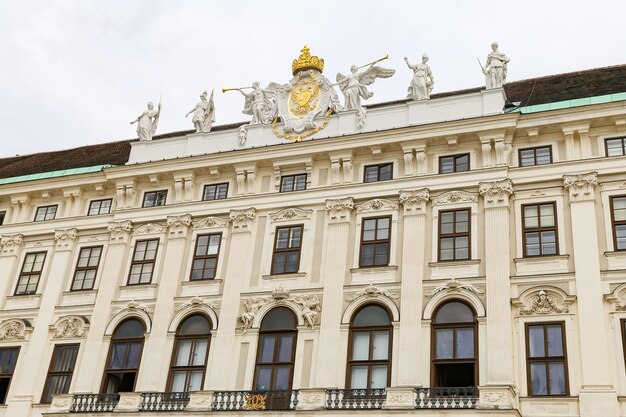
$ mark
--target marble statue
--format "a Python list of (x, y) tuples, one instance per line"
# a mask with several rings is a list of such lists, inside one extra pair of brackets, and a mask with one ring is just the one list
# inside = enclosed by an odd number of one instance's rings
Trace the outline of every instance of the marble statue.
[(186, 117), (193, 113), (192, 121), (197, 133), (203, 133), (210, 132), (212, 125), (215, 121), (214, 91), (207, 102), (207, 91), (204, 91), (201, 95), (200, 100), (193, 109), (188, 112), (185, 116)]
[(151, 141), (153, 136), (156, 131), (158, 124), (161, 108), (161, 103), (159, 102), (158, 108), (155, 112), (153, 103), (149, 102), (147, 105), (147, 110), (142, 113), (138, 118), (130, 123), (131, 124), (138, 123), (137, 130), (138, 137), (140, 141)]
[(422, 100), (430, 98), (430, 94), (433, 88), (434, 80), (431, 69), (427, 63), (429, 58), (426, 54), (422, 54), (422, 63), (413, 65), (409, 62), (407, 57), (403, 57), (407, 65), (414, 73), (413, 78), (408, 88), (408, 93), (407, 98), (415, 100)]
[(272, 84), (265, 89), (261, 88), (259, 82), (254, 82), (251, 88), (253, 91), (249, 93), (245, 93), (242, 89), (236, 89), (244, 95), (245, 101), (243, 113), (253, 116), (250, 125), (263, 124), (271, 124), (276, 113), (275, 96), (275, 90), (271, 87), (275, 84)]
[(482, 71), (486, 77), (486, 88), (488, 89), (501, 88), (506, 81), (507, 71), (507, 65), (510, 60), (505, 54), (498, 51), (498, 42), (491, 43), (492, 52), (488, 54), (486, 64)]

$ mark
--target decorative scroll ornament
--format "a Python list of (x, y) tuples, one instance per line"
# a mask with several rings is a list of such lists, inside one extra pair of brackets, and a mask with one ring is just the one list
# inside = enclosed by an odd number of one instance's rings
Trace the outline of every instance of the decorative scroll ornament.
[(0, 341), (14, 341), (23, 340), (26, 338), (26, 334), (27, 324), (22, 320), (10, 319), (0, 324)]
[(433, 199), (433, 205), (439, 205), (452, 204), (473, 202), (477, 202), (477, 195), (463, 191), (452, 191), (441, 194)]
[(192, 223), (192, 218), (190, 214), (183, 214), (185, 215), (169, 217), (167, 218), (168, 238), (185, 237), (186, 233), (189, 227)]
[(213, 310), (218, 310), (220, 305), (211, 301), (206, 301), (199, 297), (195, 296), (189, 301), (179, 306), (176, 310), (177, 313), (183, 310), (191, 308), (204, 306), (208, 307)]
[(0, 239), (0, 253), (5, 254), (10, 254), (15, 253), (16, 249), (23, 244), (23, 234), (13, 234), (15, 235), (1, 236)]
[(228, 224), (228, 220), (222, 218), (210, 216), (199, 220), (193, 223), (193, 229), (202, 229), (216, 227), (226, 227)]
[(109, 223), (108, 228), (110, 235), (110, 241), (113, 243), (121, 243), (126, 241), (133, 228), (131, 220), (123, 220), (125, 221), (120, 221)]
[(399, 203), (384, 199), (373, 199), (361, 204), (356, 206), (357, 212), (358, 213), (388, 209), (393, 210), (398, 210), (398, 204)]
[(354, 208), (354, 204), (352, 198), (346, 198), (348, 199), (326, 200), (326, 210), (329, 216), (330, 222), (334, 223), (347, 222), (349, 221), (351, 212)]
[(57, 249), (67, 248), (71, 246), (78, 237), (78, 230), (75, 228), (68, 228), (70, 229), (55, 230), (55, 235), (54, 237)]
[(245, 399), (245, 403), (243, 407), (246, 410), (265, 410), (266, 406), (267, 394), (246, 394)]
[(564, 188), (568, 189), (570, 194), (570, 199), (574, 201), (589, 200), (594, 198), (594, 188), (598, 185), (597, 173), (596, 171), (574, 175), (563, 175)]
[(126, 306), (118, 310), (114, 315), (119, 315), (120, 313), (127, 312), (132, 312), (141, 311), (148, 315), (152, 314), (151, 313), (150, 310), (146, 305), (142, 305), (133, 299), (128, 302)]
[(386, 297), (390, 299), (395, 299), (399, 298), (397, 295), (393, 294), (386, 290), (373, 285), (374, 284), (370, 284), (361, 291), (356, 293), (347, 299), (345, 301), (351, 302), (362, 297), (366, 297), (375, 298), (381, 296)]
[(271, 219), (275, 222), (279, 221), (288, 220), (303, 220), (310, 219), (313, 210), (304, 210), (297, 208), (286, 208), (276, 213), (270, 214)]
[(568, 313), (569, 309), (567, 305), (557, 303), (557, 301), (554, 296), (549, 294), (544, 290), (539, 290), (536, 296), (532, 297), (527, 305), (520, 308), (520, 315), (531, 315), (536, 314), (543, 315), (553, 313)]
[(135, 229), (133, 234), (135, 235), (148, 234), (158, 233), (162, 233), (165, 231), (166, 227), (165, 225), (154, 223), (147, 223), (141, 226), (140, 226)]
[(472, 285), (467, 283), (463, 283), (455, 279), (451, 279), (444, 284), (437, 287), (432, 291), (431, 296), (443, 291), (449, 292), (450, 291), (456, 291), (465, 290), (471, 292), (475, 294), (481, 294), (485, 293)]
[(402, 204), (404, 208), (404, 215), (413, 214), (424, 213), (426, 209), (427, 204), (430, 199), (430, 194), (428, 188), (421, 189), (404, 191), (400, 191), (399, 200), (400, 204)]
[(480, 183), (479, 188), (479, 193), (484, 197), (485, 203), (485, 207), (489, 208), (492, 207), (504, 207), (509, 205), (509, 196), (513, 194), (513, 187), (510, 179), (499, 180), (499, 181)]
[(58, 339), (63, 339), (80, 338), (85, 336), (86, 330), (86, 325), (85, 321), (82, 317), (78, 316), (67, 316), (69, 317), (62, 318), (55, 327), (53, 338)]
[(274, 300), (279, 301), (288, 299), (290, 294), (289, 291), (281, 287), (277, 288), (272, 291), (272, 297)]
[(248, 208), (250, 209), (238, 210), (231, 210), (229, 218), (230, 222), (232, 223), (233, 231), (248, 231), (251, 224), (256, 218), (256, 213), (254, 208)]

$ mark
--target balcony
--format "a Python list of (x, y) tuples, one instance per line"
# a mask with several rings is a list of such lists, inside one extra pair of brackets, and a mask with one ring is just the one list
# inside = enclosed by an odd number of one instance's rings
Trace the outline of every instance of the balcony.
[(69, 411), (75, 413), (82, 412), (80, 413), (91, 412), (109, 412), (114, 410), (118, 403), (120, 398), (120, 394), (75, 394), (73, 397)]
[(478, 388), (474, 387), (464, 387), (460, 388), (446, 387), (440, 388), (416, 388), (415, 391), (416, 396), (415, 401), (415, 408), (420, 409), (475, 409), (479, 398)]
[(141, 393), (141, 402), (139, 408), (140, 411), (183, 411), (189, 402), (190, 398), (189, 392), (167, 392), (163, 393)]
[(273, 410), (295, 410), (298, 403), (298, 390), (286, 390), (282, 391), (215, 391), (213, 394), (212, 411), (238, 411)]
[(381, 409), (386, 399), (386, 389), (330, 389), (326, 391), (326, 409)]

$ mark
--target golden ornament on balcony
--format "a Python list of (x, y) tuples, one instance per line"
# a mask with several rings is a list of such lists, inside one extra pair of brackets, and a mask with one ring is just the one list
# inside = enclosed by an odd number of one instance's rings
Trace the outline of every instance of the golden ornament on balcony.
[(308, 46), (305, 45), (301, 51), (302, 52), (298, 59), (294, 60), (292, 64), (292, 72), (294, 76), (300, 71), (312, 69), (323, 73), (324, 64), (324, 60), (315, 56), (311, 56)]

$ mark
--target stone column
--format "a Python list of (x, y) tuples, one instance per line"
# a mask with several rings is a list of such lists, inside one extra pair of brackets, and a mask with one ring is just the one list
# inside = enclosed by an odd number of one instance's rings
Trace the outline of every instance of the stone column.
[(324, 307), (321, 314), (319, 345), (317, 356), (316, 388), (328, 388), (339, 387), (342, 380), (338, 373), (338, 361), (345, 361), (346, 353), (337, 351), (337, 344), (340, 339), (340, 327), (343, 310), (344, 295), (343, 288), (349, 262), (348, 249), (351, 215), (354, 205), (352, 198), (333, 200), (326, 200), (327, 224), (326, 250), (324, 255), (325, 263), (323, 273), (323, 280), (324, 284), (323, 297)]
[(145, 345), (142, 356), (142, 363), (154, 365), (140, 367), (136, 388), (136, 392), (164, 392), (171, 353), (167, 338), (169, 325), (174, 314), (174, 304), (173, 299), (176, 295), (185, 264), (182, 260), (187, 259), (187, 237), (192, 218), (188, 213), (181, 216), (167, 217), (168, 234), (163, 263), (162, 278), (158, 285), (158, 290), (150, 336)]
[[(564, 186), (569, 192), (569, 199), (571, 215), (573, 249), (576, 281), (580, 352), (582, 367), (582, 379), (579, 391), (581, 417), (618, 416), (617, 396), (611, 381), (611, 369), (614, 365), (607, 349), (605, 329), (606, 317), (603, 306), (603, 293), (601, 281), (599, 258), (597, 220), (595, 208), (595, 188), (598, 182), (596, 171), (582, 174), (563, 176)], [(574, 340), (567, 339), (569, 343), (574, 343)]]
[(209, 386), (205, 389), (218, 390), (227, 390), (235, 388), (236, 380), (236, 372), (233, 371), (236, 363), (235, 332), (238, 325), (238, 318), (240, 311), (240, 295), (246, 278), (250, 275), (248, 262), (241, 261), (249, 255), (253, 248), (253, 239), (252, 232), (256, 214), (255, 208), (240, 210), (231, 210), (230, 214), (231, 230), (230, 244), (228, 257), (231, 261), (227, 265), (223, 286), (222, 299), (229, 302), (220, 304), (220, 320), (216, 336), (211, 342), (213, 351), (212, 357), (220, 359), (210, 364), (210, 373), (207, 379)]
[(514, 382), (513, 362), (513, 339), (510, 294), (510, 264), (509, 199), (513, 192), (512, 182), (508, 179), (479, 184), (479, 191), (484, 200), (485, 214), (485, 258), (486, 280), (486, 323), (487, 343), (478, 347), (486, 350), (486, 380), (480, 382), (480, 388), (481, 398), (499, 398), (497, 402), (490, 401), (482, 407), (503, 408), (513, 408), (514, 400), (510, 394), (515, 391), (510, 389)]
[(95, 368), (94, 360), (106, 354), (107, 344), (103, 342), (105, 330), (110, 320), (111, 306), (118, 288), (120, 276), (122, 276), (128, 257), (130, 234), (132, 230), (131, 220), (110, 222), (108, 228), (110, 241), (105, 256), (101, 261), (102, 271), (92, 316), (90, 318), (90, 326), (86, 341), (82, 347), (83, 351), (79, 357), (80, 361), (76, 363), (74, 377), (75, 381), (73, 391), (77, 393), (98, 393), (102, 379), (102, 368)]
[(415, 359), (415, 355), (421, 353), (416, 351), (416, 347), (422, 346), (420, 339), (423, 292), (422, 284), (425, 266), (426, 224), (426, 209), (429, 199), (429, 192), (427, 188), (407, 191), (400, 191), (399, 201), (404, 206), (402, 261), (401, 306), (400, 314), (402, 322), (399, 335), (398, 364), (398, 385), (407, 386), (428, 385), (428, 381), (419, 381), (419, 361)]
[(1, 280), (0, 289), (0, 305), (4, 306), (6, 299), (10, 292), (16, 276), (17, 274), (18, 262), (23, 244), (23, 234), (10, 235), (0, 236), (0, 269), (5, 277), (5, 279)]

